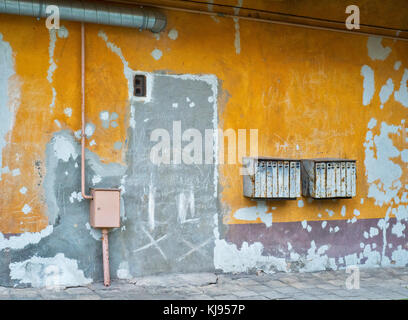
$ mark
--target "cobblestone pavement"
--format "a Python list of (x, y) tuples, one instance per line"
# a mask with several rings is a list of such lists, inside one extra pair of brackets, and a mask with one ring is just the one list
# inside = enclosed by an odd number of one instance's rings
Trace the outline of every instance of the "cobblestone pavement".
[(182, 299), (195, 300), (269, 300), (273, 299), (308, 300), (354, 300), (383, 299), (387, 300), (400, 299), (408, 299), (408, 268), (378, 268), (364, 269), (360, 268), (359, 273), (359, 289), (347, 289), (346, 280), (354, 273), (348, 273), (344, 270), (307, 273), (283, 273), (250, 275), (244, 274), (217, 274), (207, 273), (181, 274), (135, 278), (127, 280), (114, 280), (110, 287), (104, 287), (102, 283), (94, 283), (87, 286), (62, 288), (58, 290), (50, 289), (25, 288), (23, 289), (0, 287), (0, 300), (39, 299), (99, 300), (103, 299), (136, 300), (178, 300)]

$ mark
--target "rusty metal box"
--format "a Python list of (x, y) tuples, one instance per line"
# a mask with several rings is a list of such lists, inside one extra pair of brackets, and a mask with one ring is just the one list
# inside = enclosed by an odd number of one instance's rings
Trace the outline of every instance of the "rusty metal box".
[(295, 199), (301, 195), (300, 160), (266, 157), (243, 157), (243, 167), (244, 171), (243, 178), (243, 194), (247, 197), (257, 199)]
[(320, 159), (307, 159), (301, 160), (302, 182), (302, 192), (303, 196), (310, 197), (317, 199), (336, 198), (353, 198), (356, 194), (356, 160), (344, 159), (322, 158)]
[(113, 228), (120, 227), (120, 189), (91, 189), (92, 199), (90, 203), (90, 223), (92, 227), (97, 228)]

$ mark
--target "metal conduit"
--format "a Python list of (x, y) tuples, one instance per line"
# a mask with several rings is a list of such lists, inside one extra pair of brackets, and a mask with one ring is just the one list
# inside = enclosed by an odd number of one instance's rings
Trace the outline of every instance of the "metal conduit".
[(74, 0), (70, 1), (62, 0), (0, 0), (0, 13), (11, 14), (44, 18), (48, 17), (49, 13), (46, 13), (47, 6), (53, 5), (59, 7), (60, 20), (78, 21), (83, 22), (144, 29), (150, 30), (153, 32), (160, 32), (165, 28), (167, 21), (165, 15), (153, 9), (141, 8), (137, 8), (129, 6), (100, 3)]

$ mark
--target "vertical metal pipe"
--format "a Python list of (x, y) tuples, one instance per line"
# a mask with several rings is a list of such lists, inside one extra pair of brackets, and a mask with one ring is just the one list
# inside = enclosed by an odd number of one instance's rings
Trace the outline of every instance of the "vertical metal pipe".
[(81, 100), (82, 98), (81, 105), (81, 191), (83, 199), (92, 199), (92, 196), (86, 194), (85, 191), (85, 29), (84, 24), (85, 23), (81, 22), (81, 89), (82, 95)]
[(110, 286), (110, 278), (109, 259), (109, 255), (108, 236), (108, 229), (103, 228), (105, 229), (102, 229), (102, 241), (103, 261), (103, 265), (104, 281), (104, 285), (106, 286)]

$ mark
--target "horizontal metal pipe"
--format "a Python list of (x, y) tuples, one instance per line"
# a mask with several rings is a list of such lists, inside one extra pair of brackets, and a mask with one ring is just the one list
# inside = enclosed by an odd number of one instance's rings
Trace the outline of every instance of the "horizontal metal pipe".
[[(219, 17), (235, 18), (250, 21), (266, 23), (281, 25), (292, 27), (297, 27), (309, 29), (335, 32), (353, 35), (370, 36), (375, 36), (398, 41), (403, 41), (407, 42), (408, 38), (404, 37), (397, 36), (387, 35), (381, 33), (366, 31), (368, 32), (336, 28), (334, 27), (328, 27), (316, 25), (310, 25), (302, 23), (291, 22), (264, 18), (258, 18), (240, 15), (238, 14), (232, 14), (212, 12), (196, 9), (189, 9), (167, 5), (163, 5), (149, 4), (150, 7), (155, 8), (166, 10), (176, 11), (197, 14), (201, 14)], [(389, 31), (395, 31), (388, 28), (383, 28), (375, 26), (372, 26), (372, 28), (381, 29)], [(142, 2), (138, 2), (137, 4), (142, 6), (146, 4)], [(401, 30), (402, 33), (406, 32), (406, 30)]]
[(158, 11), (150, 9), (131, 6), (91, 2), (92, 1), (82, 1), (74, 0), (70, 1), (64, 0), (0, 0), (0, 13), (28, 16), (43, 18), (48, 17), (50, 13), (46, 12), (48, 6), (52, 5), (59, 7), (60, 20), (78, 21), (83, 22), (144, 29), (150, 30), (153, 32), (160, 32), (165, 28), (167, 21), (165, 15)]

